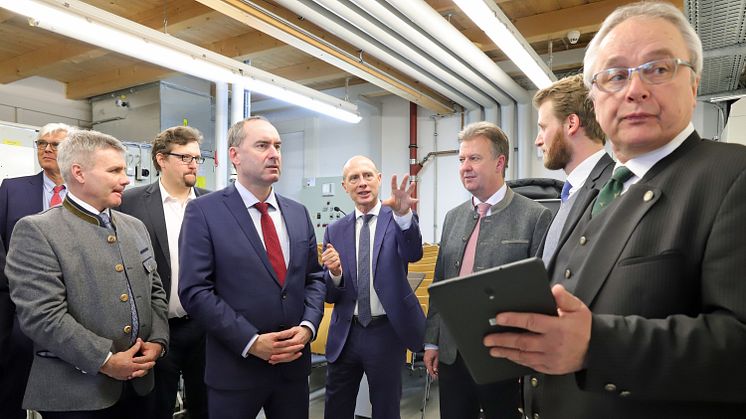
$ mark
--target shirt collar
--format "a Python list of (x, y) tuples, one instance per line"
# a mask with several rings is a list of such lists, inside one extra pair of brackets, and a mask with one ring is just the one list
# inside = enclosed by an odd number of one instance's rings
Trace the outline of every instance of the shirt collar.
[(586, 181), (593, 169), (606, 152), (603, 148), (602, 149), (591, 155), (578, 165), (571, 173), (567, 175), (567, 181), (569, 181), (572, 186), (569, 193), (571, 195), (576, 191), (580, 189)]
[[(53, 192), (53, 188), (57, 186), (54, 181), (51, 180), (46, 174), (47, 173), (42, 172), (43, 184), (44, 190), (49, 193)], [(66, 189), (66, 185), (62, 184), (64, 185)]]
[(371, 210), (364, 214), (359, 209), (355, 208), (355, 219), (357, 219), (366, 214), (368, 214), (373, 215), (377, 217), (380, 211), (381, 207), (381, 203), (379, 200), (374, 207)]
[[(496, 193), (489, 197), (484, 203), (488, 203), (491, 207), (495, 205), (504, 199), (507, 189), (507, 184), (503, 182), (503, 185), (496, 192)], [(472, 203), (475, 207), (479, 204), (484, 202), (479, 200), (476, 196), (472, 196)]]
[[(235, 181), (234, 185), (239, 193), (247, 209), (253, 207), (257, 203), (262, 201), (257, 198), (246, 188), (238, 181)], [(275, 193), (274, 192), (274, 188), (272, 188), (268, 197), (264, 202), (268, 203), (272, 208), (279, 209)]]
[[(72, 192), (68, 191), (66, 198), (71, 200), (75, 202), (78, 206), (90, 213), (99, 216), (103, 211), (99, 211), (95, 208), (89, 204), (74, 195)], [(103, 212), (106, 212), (110, 216), (110, 210), (106, 208)]]
[[(178, 199), (169, 194), (162, 183), (162, 179), (158, 179), (158, 183), (162, 199), (162, 203), (166, 203), (166, 201), (171, 200), (178, 201)], [(191, 200), (195, 199), (196, 195), (193, 187), (192, 187), (186, 200), (185, 204)]]
[[(676, 136), (671, 141), (657, 149), (651, 151), (631, 159), (623, 164), (638, 178), (643, 178), (647, 172), (658, 162), (670, 154), (680, 146), (694, 131), (693, 124), (690, 122), (685, 129)], [(616, 162), (615, 169), (623, 165), (618, 161)]]

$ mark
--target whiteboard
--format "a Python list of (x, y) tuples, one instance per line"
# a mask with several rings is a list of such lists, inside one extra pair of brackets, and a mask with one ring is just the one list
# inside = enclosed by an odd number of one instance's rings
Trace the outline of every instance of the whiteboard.
[(9, 177), (14, 177), (30, 175), (37, 173), (40, 169), (37, 162), (35, 150), (33, 142), (36, 138), (37, 132), (33, 127), (17, 125), (0, 121), (0, 180)]

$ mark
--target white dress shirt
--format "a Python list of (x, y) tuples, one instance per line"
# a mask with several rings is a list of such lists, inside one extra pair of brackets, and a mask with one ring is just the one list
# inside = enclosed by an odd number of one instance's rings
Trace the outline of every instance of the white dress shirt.
[(171, 271), (171, 283), (170, 290), (166, 290), (169, 294), (168, 318), (175, 318), (183, 317), (187, 314), (182, 305), (178, 295), (179, 261), (179, 236), (186, 206), (188, 202), (196, 198), (194, 188), (190, 188), (189, 194), (186, 200), (182, 203), (179, 199), (174, 197), (169, 194), (163, 185), (161, 180), (158, 181), (161, 195), (167, 234)]
[(646, 173), (658, 162), (670, 154), (680, 146), (694, 131), (693, 124), (690, 122), (685, 129), (676, 136), (671, 141), (657, 149), (651, 151), (631, 159), (623, 164), (617, 161), (614, 170), (623, 165), (627, 167), (634, 175), (624, 183), (622, 194), (626, 193), (630, 186), (636, 183), (645, 176)]
[[(42, 174), (43, 182), (43, 209), (46, 210), (50, 207), (50, 202), (52, 197), (54, 193), (53, 190), (56, 185), (45, 173)], [(64, 187), (59, 193), (61, 199), (64, 200), (67, 193), (67, 187), (63, 184)], [(75, 201), (80, 203), (80, 200)], [(96, 214), (99, 212), (95, 212)]]
[(582, 188), (593, 169), (606, 152), (603, 148), (588, 157), (576, 167), (571, 173), (567, 175), (567, 181), (569, 181), (572, 186), (568, 196), (571, 196)]

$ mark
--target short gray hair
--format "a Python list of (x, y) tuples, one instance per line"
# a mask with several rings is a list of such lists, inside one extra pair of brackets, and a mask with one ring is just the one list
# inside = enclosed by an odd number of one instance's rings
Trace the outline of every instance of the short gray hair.
[(79, 164), (82, 166), (87, 166), (91, 164), (91, 156), (93, 152), (103, 149), (114, 149), (124, 154), (127, 148), (117, 139), (112, 136), (95, 131), (76, 130), (68, 131), (68, 136), (67, 140), (61, 143), (58, 150), (57, 160), (60, 171), (65, 183), (71, 183), (72, 168), (73, 164)]
[(689, 60), (694, 67), (694, 75), (700, 75), (703, 67), (703, 50), (701, 40), (682, 12), (670, 3), (656, 2), (639, 2), (620, 7), (610, 14), (604, 21), (601, 27), (588, 46), (584, 59), (584, 83), (590, 90), (599, 48), (601, 43), (613, 28), (632, 17), (659, 18), (668, 21), (676, 27), (683, 37), (690, 56)]
[(245, 136), (245, 132), (244, 128), (246, 123), (250, 121), (257, 120), (268, 122), (270, 121), (266, 117), (258, 115), (254, 115), (246, 118), (233, 124), (230, 128), (227, 135), (228, 139), (228, 147), (239, 147), (243, 141)]
[(73, 127), (63, 123), (50, 123), (41, 127), (38, 133), (37, 140), (39, 140), (47, 136), (61, 132), (69, 133), (77, 128)]

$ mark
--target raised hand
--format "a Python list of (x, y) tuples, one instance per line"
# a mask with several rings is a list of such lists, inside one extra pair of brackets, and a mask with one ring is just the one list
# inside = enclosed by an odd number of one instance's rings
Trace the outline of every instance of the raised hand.
[(418, 199), (413, 197), (414, 190), (416, 186), (414, 182), (407, 187), (409, 175), (405, 175), (400, 185), (397, 182), (397, 175), (392, 175), (391, 186), (392, 196), (382, 202), (382, 205), (390, 206), (396, 214), (400, 216), (406, 215), (410, 210), (412, 206), (418, 202)]

